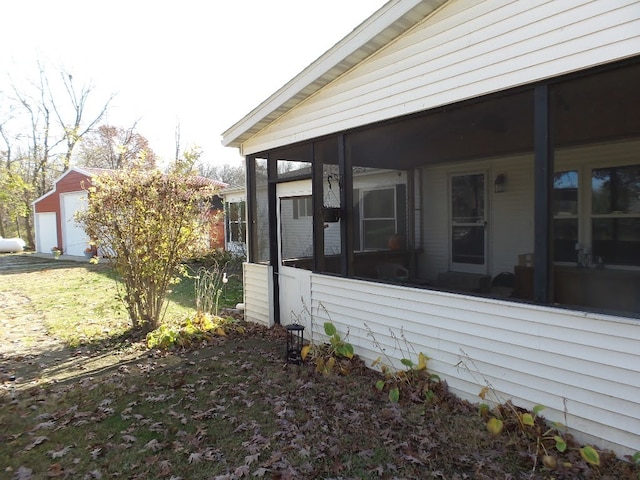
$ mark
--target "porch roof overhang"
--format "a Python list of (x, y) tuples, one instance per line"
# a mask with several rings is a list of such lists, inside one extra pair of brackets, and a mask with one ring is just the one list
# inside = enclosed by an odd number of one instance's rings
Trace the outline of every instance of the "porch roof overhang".
[(223, 146), (241, 148), (244, 142), (290, 110), (336, 79), (423, 20), (450, 0), (391, 0), (315, 61), (244, 117), (224, 132), (222, 140)]

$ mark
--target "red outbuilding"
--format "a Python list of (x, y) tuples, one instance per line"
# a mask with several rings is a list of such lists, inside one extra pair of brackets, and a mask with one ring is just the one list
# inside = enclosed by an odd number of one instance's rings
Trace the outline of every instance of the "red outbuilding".
[[(83, 228), (76, 222), (75, 217), (76, 212), (84, 210), (87, 206), (88, 196), (88, 189), (91, 185), (92, 177), (108, 172), (108, 169), (77, 167), (72, 167), (60, 176), (54, 183), (53, 189), (33, 202), (36, 250), (39, 253), (50, 253), (56, 248), (62, 251), (64, 255), (83, 256), (89, 245), (90, 240)], [(220, 198), (218, 202), (212, 201), (209, 214), (212, 221), (211, 230), (210, 247), (215, 248), (224, 245), (224, 236), (216, 231), (224, 226), (221, 216), (222, 208)], [(213, 180), (202, 178), (202, 182), (210, 182), (222, 188), (227, 184)]]
[(33, 202), (34, 216), (36, 251), (40, 253), (51, 253), (52, 249), (58, 247), (65, 255), (83, 256), (85, 250), (89, 245), (89, 239), (83, 228), (76, 223), (74, 216), (76, 212), (86, 208), (88, 196), (88, 189), (91, 185), (91, 177), (107, 171), (107, 169), (72, 167), (60, 176), (54, 183), (53, 189)]

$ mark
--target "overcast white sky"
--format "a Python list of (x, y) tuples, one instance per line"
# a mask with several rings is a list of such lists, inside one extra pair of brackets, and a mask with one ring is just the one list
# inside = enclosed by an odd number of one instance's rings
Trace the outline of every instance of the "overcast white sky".
[(6, 89), (8, 73), (17, 84), (28, 76), (35, 78), (37, 60), (63, 67), (74, 74), (74, 79), (90, 81), (96, 87), (93, 101), (104, 101), (112, 92), (117, 94), (108, 118), (110, 124), (128, 128), (139, 118), (138, 131), (148, 138), (154, 151), (165, 158), (172, 158), (175, 146), (174, 135), (176, 124), (180, 122), (182, 146), (197, 144), (204, 149), (204, 159), (210, 162), (241, 162), (237, 150), (220, 146), (221, 133), (246, 114), (336, 43), (384, 4), (387, 0), (325, 0), (318, 2), (295, 0), (231, 0), (217, 1), (189, 0), (171, 1), (111, 0), (107, 2), (92, 2), (85, 0), (22, 0), (1, 3), (0, 14), (3, 20), (0, 30), (0, 90)]

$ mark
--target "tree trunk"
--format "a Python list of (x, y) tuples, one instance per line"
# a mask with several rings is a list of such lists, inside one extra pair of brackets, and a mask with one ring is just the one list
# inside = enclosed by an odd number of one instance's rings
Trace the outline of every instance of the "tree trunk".
[(31, 247), (35, 248), (34, 233), (32, 224), (31, 219), (31, 215), (25, 217), (25, 224), (27, 240), (26, 241), (29, 247)]

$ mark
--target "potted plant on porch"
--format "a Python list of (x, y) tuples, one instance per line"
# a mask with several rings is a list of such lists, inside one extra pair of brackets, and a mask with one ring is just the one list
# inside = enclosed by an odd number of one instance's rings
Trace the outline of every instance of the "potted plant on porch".
[(340, 221), (340, 207), (323, 206), (321, 213), (322, 213), (322, 217), (324, 222), (330, 223), (334, 223)]
[(94, 245), (90, 245), (84, 250), (84, 254), (87, 259), (89, 259), (93, 258), (97, 256), (97, 247)]

